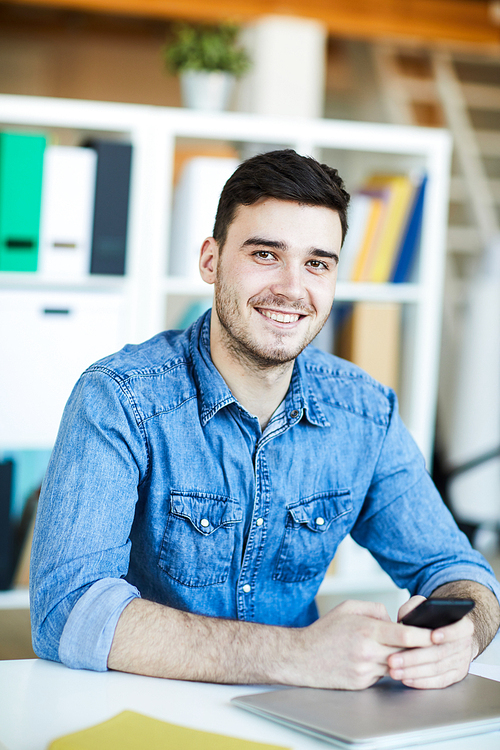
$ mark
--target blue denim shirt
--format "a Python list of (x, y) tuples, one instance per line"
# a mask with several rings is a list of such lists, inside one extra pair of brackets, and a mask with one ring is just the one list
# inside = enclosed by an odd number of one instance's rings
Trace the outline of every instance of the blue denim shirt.
[(305, 626), (318, 618), (314, 597), (341, 540), (348, 534), (369, 550), (399, 586), (428, 596), (440, 584), (459, 579), (475, 579), (499, 593), (492, 571), (456, 527), (427, 474), (422, 457), (399, 417), (394, 393), (351, 364), (309, 346), (296, 360), (287, 396), (262, 434), (258, 420), (237, 402), (210, 359), (209, 312), (185, 332), (165, 331), (142, 345), (128, 347), (88, 368), (76, 385), (66, 407), (40, 499), (31, 561), (31, 606), (34, 649), (40, 656), (74, 667), (105, 670), (116, 624), (125, 606), (137, 595), (192, 613), (286, 626)]

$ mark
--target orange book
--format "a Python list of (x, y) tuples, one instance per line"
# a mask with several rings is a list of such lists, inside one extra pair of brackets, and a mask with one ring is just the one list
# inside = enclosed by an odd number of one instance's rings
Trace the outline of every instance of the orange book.
[(376, 246), (368, 261), (364, 272), (365, 280), (382, 283), (389, 281), (395, 258), (398, 253), (403, 232), (414, 193), (414, 186), (410, 178), (406, 175), (375, 175), (368, 181), (368, 187), (385, 188), (386, 207), (376, 242)]
[(368, 281), (366, 270), (370, 265), (370, 258), (376, 247), (377, 238), (380, 228), (380, 224), (385, 206), (384, 198), (374, 196), (370, 214), (367, 224), (366, 229), (353, 270), (352, 277), (352, 281)]
[(397, 303), (359, 302), (353, 305), (352, 313), (340, 332), (338, 352), (340, 356), (359, 366), (380, 382), (392, 388), (397, 392), (399, 384), (401, 327), (401, 305)]

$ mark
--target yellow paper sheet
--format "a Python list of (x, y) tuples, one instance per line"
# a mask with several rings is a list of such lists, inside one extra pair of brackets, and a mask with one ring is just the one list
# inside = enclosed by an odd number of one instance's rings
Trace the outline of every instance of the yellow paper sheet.
[(169, 749), (178, 750), (287, 750), (280, 747), (187, 728), (161, 721), (132, 711), (125, 711), (107, 721), (84, 730), (54, 740), (49, 746), (49, 750), (163, 750)]

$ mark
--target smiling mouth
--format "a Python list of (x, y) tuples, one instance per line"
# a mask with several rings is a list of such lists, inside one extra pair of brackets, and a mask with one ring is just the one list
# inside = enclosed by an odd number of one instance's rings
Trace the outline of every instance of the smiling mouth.
[(283, 323), (295, 323), (304, 316), (294, 313), (283, 313), (269, 310), (265, 310), (258, 308), (258, 310), (263, 316), (268, 318), (276, 322)]

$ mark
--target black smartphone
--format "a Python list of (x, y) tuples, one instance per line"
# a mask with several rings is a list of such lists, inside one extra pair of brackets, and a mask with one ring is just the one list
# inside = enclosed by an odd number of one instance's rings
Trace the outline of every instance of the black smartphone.
[(475, 604), (473, 600), (469, 599), (429, 598), (420, 604), (401, 619), (401, 623), (423, 628), (434, 629), (451, 624), (459, 620), (474, 608)]

